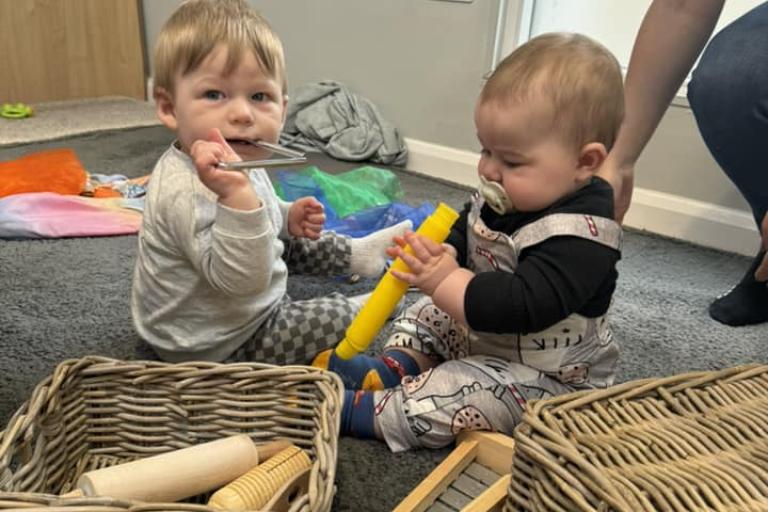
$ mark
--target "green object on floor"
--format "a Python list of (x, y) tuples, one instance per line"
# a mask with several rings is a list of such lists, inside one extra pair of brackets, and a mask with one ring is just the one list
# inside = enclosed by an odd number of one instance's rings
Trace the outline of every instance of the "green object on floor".
[(11, 119), (20, 119), (32, 116), (33, 114), (33, 110), (31, 106), (23, 103), (4, 103), (0, 109), (0, 117)]
[[(324, 172), (314, 166), (310, 166), (298, 173), (278, 172), (277, 194), (284, 200), (294, 200), (298, 197), (306, 195), (323, 196), (321, 201), (325, 200), (339, 218), (343, 218), (349, 215), (371, 207), (387, 205), (402, 199), (403, 194), (398, 177), (391, 170), (368, 166), (363, 166), (335, 175)], [(289, 188), (297, 197), (286, 193)]]

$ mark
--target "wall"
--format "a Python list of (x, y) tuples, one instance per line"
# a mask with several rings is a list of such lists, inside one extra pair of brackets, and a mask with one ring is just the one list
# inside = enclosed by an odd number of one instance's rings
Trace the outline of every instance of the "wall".
[[(268, 18), (283, 40), (288, 64), (289, 89), (303, 83), (326, 79), (339, 80), (375, 103), (385, 117), (399, 127), (411, 150), (410, 169), (474, 186), (477, 145), (472, 118), (473, 101), (491, 64), (498, 1), (483, 0), (465, 3), (430, 0), (250, 0)], [(702, 142), (688, 107), (671, 107), (638, 164), (636, 184), (638, 188), (626, 225), (722, 249), (751, 254), (759, 240), (745, 202), (715, 164)], [(150, 53), (160, 26), (178, 4), (178, 0), (143, 0), (148, 49)]]
[[(614, 0), (539, 0), (533, 2), (530, 35), (534, 36), (546, 32), (563, 30), (584, 33), (600, 41), (613, 52), (624, 69), (628, 66), (636, 32), (652, 0), (634, 0), (618, 2)], [(753, 8), (764, 2), (764, 0), (728, 0), (724, 5), (714, 32), (716, 32)]]
[[(753, 253), (757, 243), (754, 223), (745, 201), (715, 163), (702, 141), (686, 99), (687, 78), (637, 165), (636, 182), (638, 189), (627, 224), (717, 247), (749, 254)], [(628, 66), (635, 36), (651, 0), (634, 0), (630, 2), (616, 2), (612, 0), (540, 0), (532, 2), (530, 30), (531, 37), (546, 32), (563, 30), (585, 33), (606, 45), (616, 56), (625, 71)], [(760, 4), (765, 0), (729, 0), (724, 6), (714, 33)]]
[[(746, 204), (716, 168), (716, 164), (711, 158), (698, 135), (693, 117), (685, 99), (688, 79), (687, 78), (640, 164), (641, 171), (638, 175), (638, 185), (670, 193), (739, 209), (746, 209)], [(651, 0), (633, 0), (629, 2), (616, 2), (612, 0), (540, 0), (533, 3), (530, 31), (531, 37), (550, 31), (572, 31), (586, 34), (601, 42), (612, 51), (625, 72), (628, 66), (635, 36)], [(765, 0), (729, 0), (725, 4), (715, 29), (715, 33), (759, 4)]]
[[(475, 97), (482, 83), (482, 76), (489, 71), (496, 15), (496, 2), (486, 0), (464, 3), (429, 0), (257, 0), (250, 3), (262, 12), (280, 36), (285, 47), (290, 90), (297, 85), (325, 79), (340, 81), (372, 101), (386, 118), (395, 123), (406, 137), (435, 142), (442, 145), (469, 149), (474, 148), (475, 140), (472, 113)], [(153, 48), (158, 29), (178, 4), (178, 0), (143, 0), (149, 50)]]

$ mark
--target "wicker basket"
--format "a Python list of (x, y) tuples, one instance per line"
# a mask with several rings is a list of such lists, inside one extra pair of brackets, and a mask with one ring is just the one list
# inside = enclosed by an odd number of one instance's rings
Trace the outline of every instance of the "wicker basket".
[(768, 366), (749, 365), (715, 372), (703, 372), (631, 382), (600, 391), (580, 392), (530, 403), (520, 426), (516, 429), (511, 482), (504, 510), (549, 511), (641, 511), (768, 510)]
[(211, 511), (208, 507), (191, 503), (166, 504), (133, 502), (101, 498), (61, 498), (57, 495), (69, 491), (82, 472), (189, 446), (236, 434), (247, 433), (258, 444), (278, 437), (287, 439), (306, 450), (313, 462), (308, 492), (292, 501), (291, 511), (330, 511), (334, 490), (338, 433), (343, 387), (339, 378), (331, 373), (304, 366), (279, 367), (255, 363), (222, 364), (204, 363), (169, 364), (149, 361), (121, 361), (97, 357), (64, 361), (34, 389), (31, 399), (18, 410), (0, 437), (0, 509), (13, 508), (49, 511), (63, 509), (68, 512), (141, 510), (146, 511), (170, 510)]

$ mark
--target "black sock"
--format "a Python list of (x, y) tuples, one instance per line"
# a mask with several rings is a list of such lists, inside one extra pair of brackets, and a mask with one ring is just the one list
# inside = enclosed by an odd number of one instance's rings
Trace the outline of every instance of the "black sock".
[(754, 273), (765, 255), (765, 251), (760, 251), (743, 278), (733, 289), (717, 298), (710, 306), (709, 311), (710, 316), (717, 321), (730, 326), (741, 326), (762, 323), (768, 321), (768, 286), (766, 282), (755, 281)]

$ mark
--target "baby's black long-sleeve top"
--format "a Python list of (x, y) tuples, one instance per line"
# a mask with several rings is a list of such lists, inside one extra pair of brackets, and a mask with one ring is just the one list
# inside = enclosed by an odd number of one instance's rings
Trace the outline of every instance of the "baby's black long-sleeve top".
[[(500, 271), (478, 273), (471, 280), (466, 290), (464, 300), (465, 316), (470, 327), (477, 331), (503, 333), (529, 333), (543, 330), (575, 312), (587, 317), (598, 317), (608, 310), (618, 277), (616, 264), (620, 258), (620, 252), (596, 242), (573, 236), (555, 236), (525, 250), (519, 255), (517, 270), (513, 273)], [(518, 212), (502, 215), (496, 213), (486, 205), (482, 206), (481, 217), (489, 229), (510, 235), (526, 225), (553, 213), (573, 213), (612, 218), (614, 212), (612, 187), (604, 180), (595, 176), (590, 183), (544, 210), (533, 212)], [(459, 265), (467, 267), (467, 221), (470, 204), (467, 203), (446, 241), (457, 250)]]

